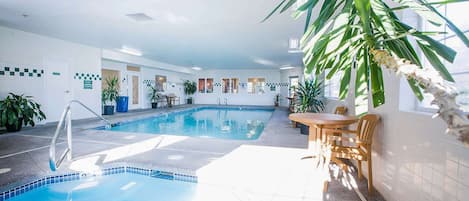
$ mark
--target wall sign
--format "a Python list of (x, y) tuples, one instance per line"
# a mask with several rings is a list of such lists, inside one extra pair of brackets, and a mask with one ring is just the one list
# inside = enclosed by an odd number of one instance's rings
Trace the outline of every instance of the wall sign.
[(92, 85), (93, 81), (91, 80), (84, 80), (83, 82), (84, 86), (83, 84), (83, 89), (92, 89)]

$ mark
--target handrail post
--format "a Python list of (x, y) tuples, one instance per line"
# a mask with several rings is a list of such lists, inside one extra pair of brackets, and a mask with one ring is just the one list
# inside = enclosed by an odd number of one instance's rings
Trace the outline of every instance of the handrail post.
[(72, 125), (71, 110), (68, 110), (67, 117), (67, 142), (69, 149), (69, 151), (67, 155), (67, 159), (70, 160), (72, 159), (72, 129)]

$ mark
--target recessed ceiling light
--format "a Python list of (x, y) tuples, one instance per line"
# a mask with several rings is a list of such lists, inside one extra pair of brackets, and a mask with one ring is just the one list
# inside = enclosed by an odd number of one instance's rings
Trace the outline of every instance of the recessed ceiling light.
[(192, 69), (195, 70), (199, 71), (203, 69), (201, 67), (193, 66)]
[(281, 69), (279, 70), (286, 70), (296, 68), (292, 66), (283, 66), (279, 68)]
[(123, 45), (121, 49), (118, 50), (121, 52), (132, 55), (137, 56), (142, 56), (142, 52), (138, 50), (124, 46)]
[(126, 16), (138, 22), (150, 21), (154, 19), (144, 13), (134, 13), (132, 14), (127, 14)]

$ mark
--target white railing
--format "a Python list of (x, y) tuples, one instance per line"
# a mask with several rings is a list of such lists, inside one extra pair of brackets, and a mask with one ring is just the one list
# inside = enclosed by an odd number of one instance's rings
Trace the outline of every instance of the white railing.
[[(68, 103), (63, 112), (59, 121), (53, 137), (51, 143), (49, 153), (49, 163), (51, 171), (56, 171), (67, 155), (67, 161), (72, 159), (72, 128), (71, 107), (71, 103), (76, 103), (80, 105), (89, 111), (102, 120), (106, 122), (106, 128), (110, 128), (112, 123), (105, 119), (100, 115), (99, 115), (81, 102), (77, 100), (73, 100)], [(67, 134), (67, 147), (58, 160), (56, 160), (56, 143), (60, 133), (60, 130), (63, 125), (66, 130)], [(64, 124), (65, 121), (65, 126)]]

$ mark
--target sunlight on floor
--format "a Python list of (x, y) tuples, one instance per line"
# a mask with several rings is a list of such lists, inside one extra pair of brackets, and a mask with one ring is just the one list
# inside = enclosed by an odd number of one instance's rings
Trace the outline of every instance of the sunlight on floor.
[[(76, 171), (92, 172), (99, 171), (100, 168), (99, 165), (138, 155), (156, 148), (161, 147), (167, 146), (181, 141), (186, 139), (188, 137), (172, 137), (158, 136), (150, 139), (138, 142), (99, 152), (80, 158), (74, 161), (70, 164), (69, 168)], [(182, 158), (178, 156), (174, 156), (174, 160), (178, 160)]]
[(320, 171), (314, 171), (315, 167), (312, 160), (300, 160), (306, 153), (304, 149), (287, 148), (247, 145), (243, 145), (219, 159), (197, 170), (198, 181), (201, 183), (216, 184), (228, 187), (239, 189), (240, 195), (248, 196), (260, 196), (264, 195), (281, 196), (285, 196), (292, 199), (296, 198), (301, 199), (307, 197), (322, 200), (323, 198), (324, 173)]

